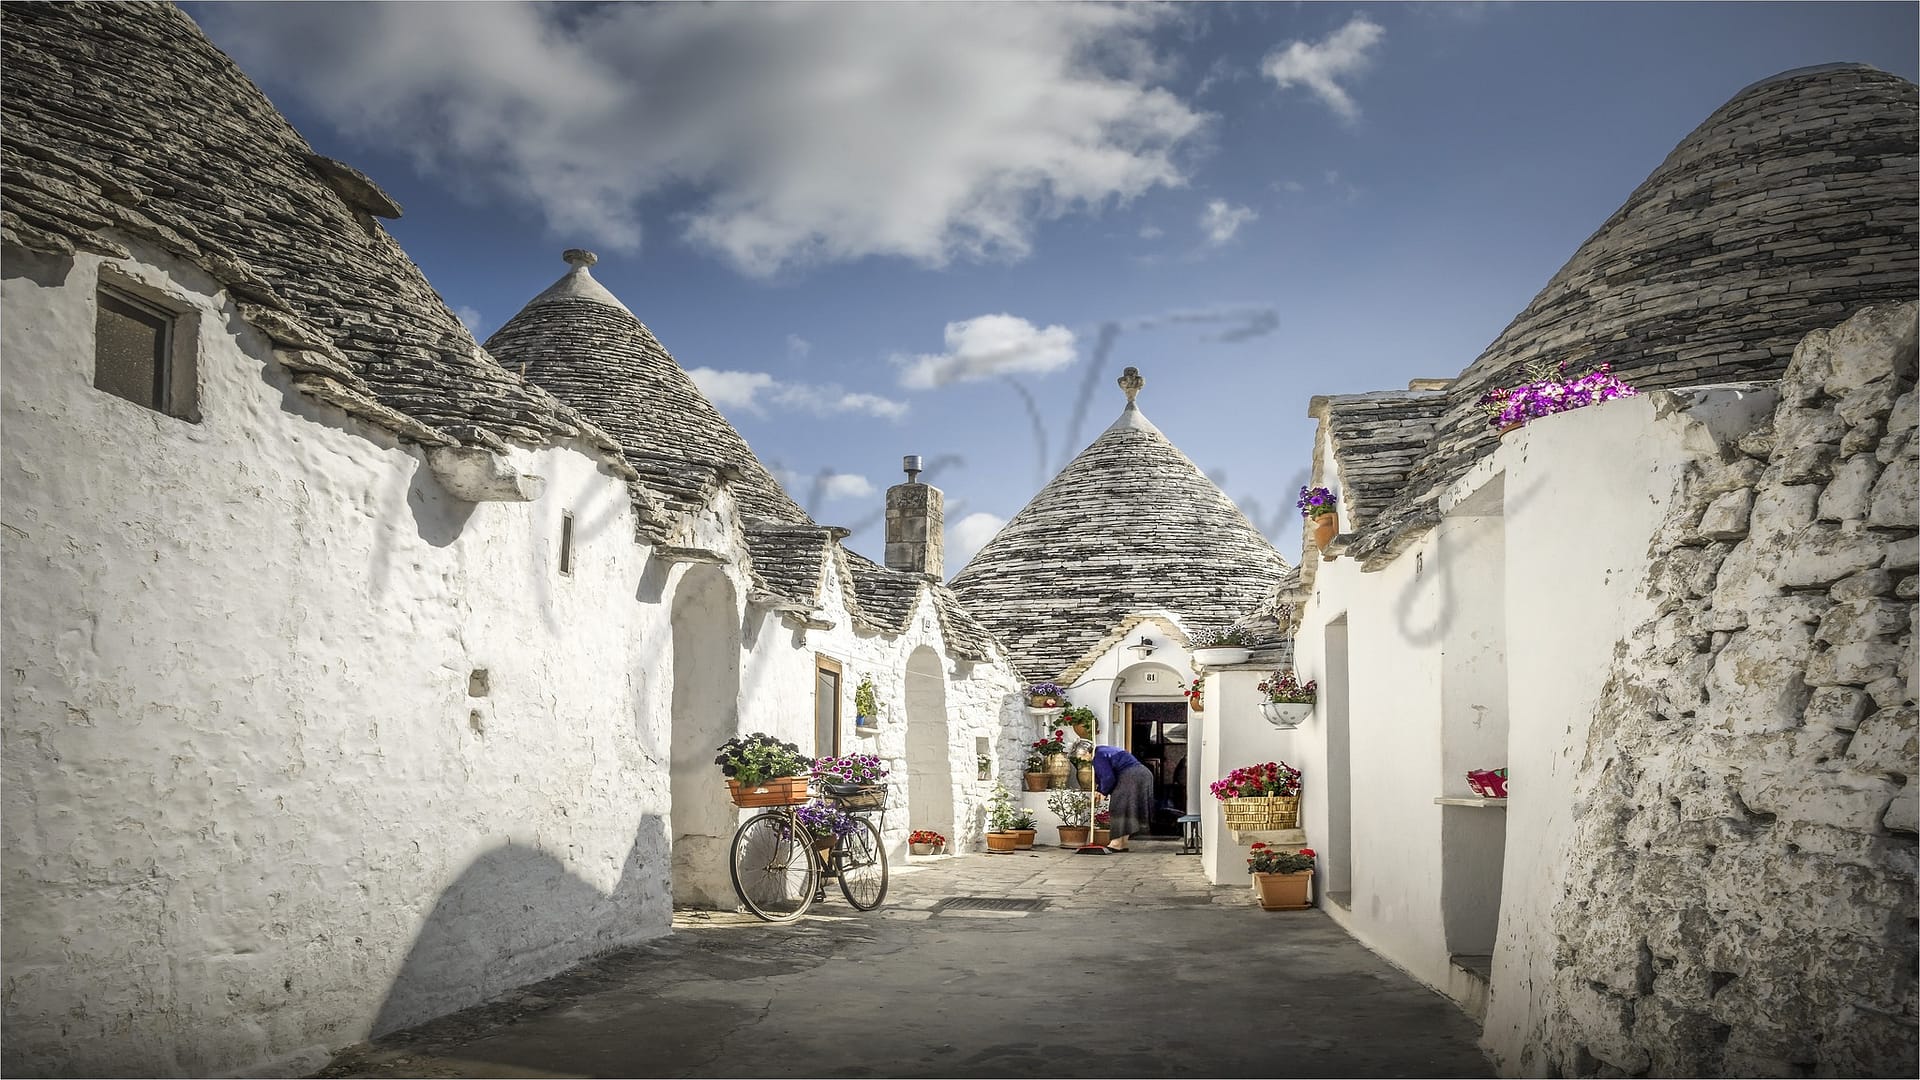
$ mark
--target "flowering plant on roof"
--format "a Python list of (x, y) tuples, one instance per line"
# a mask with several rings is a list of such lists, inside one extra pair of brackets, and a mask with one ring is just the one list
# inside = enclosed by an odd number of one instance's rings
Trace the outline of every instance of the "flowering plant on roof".
[(1610, 372), (1610, 364), (1603, 364), (1578, 377), (1570, 378), (1566, 375), (1566, 362), (1551, 366), (1543, 361), (1531, 361), (1522, 366), (1527, 380), (1515, 386), (1493, 389), (1477, 402), (1487, 412), (1489, 427), (1502, 428), (1612, 399), (1636, 395), (1638, 391)]
[(811, 766), (811, 777), (817, 783), (829, 783), (847, 785), (873, 786), (885, 784), (889, 774), (889, 768), (881, 758), (870, 754), (855, 754), (836, 757), (825, 757), (815, 760)]
[(1316, 854), (1312, 848), (1302, 848), (1291, 852), (1259, 842), (1251, 844), (1248, 860), (1249, 873), (1272, 873), (1289, 874), (1313, 870)]
[(1064, 729), (1056, 729), (1048, 735), (1039, 740), (1034, 741), (1031, 745), (1031, 754), (1037, 754), (1043, 758), (1057, 754), (1065, 754), (1067, 748)]
[(1267, 700), (1273, 702), (1312, 704), (1316, 701), (1317, 684), (1313, 679), (1301, 683), (1292, 671), (1275, 671), (1257, 686), (1257, 690), (1267, 695)]
[(1338, 509), (1334, 495), (1330, 489), (1325, 487), (1311, 487), (1303, 485), (1296, 504), (1304, 518), (1310, 518), (1321, 515), (1337, 513)]
[(1270, 762), (1236, 769), (1225, 778), (1211, 783), (1209, 790), (1216, 799), (1223, 801), (1244, 797), (1295, 796), (1299, 794), (1301, 773), (1283, 762)]
[(1212, 629), (1195, 631), (1190, 637), (1190, 648), (1195, 649), (1245, 647), (1253, 645), (1251, 631), (1236, 626), (1223, 629)]

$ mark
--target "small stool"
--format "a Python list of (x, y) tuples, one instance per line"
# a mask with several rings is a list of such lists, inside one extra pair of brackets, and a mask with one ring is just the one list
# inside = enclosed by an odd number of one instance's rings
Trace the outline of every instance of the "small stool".
[(1197, 855), (1201, 853), (1200, 827), (1200, 816), (1196, 814), (1189, 814), (1178, 817), (1182, 838), (1181, 854)]

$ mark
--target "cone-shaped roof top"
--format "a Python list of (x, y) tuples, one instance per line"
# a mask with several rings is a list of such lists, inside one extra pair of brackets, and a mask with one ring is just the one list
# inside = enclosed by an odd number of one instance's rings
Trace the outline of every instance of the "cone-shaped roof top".
[(812, 521), (757, 458), (747, 444), (652, 334), (613, 293), (594, 279), (589, 268), (598, 260), (592, 253), (574, 248), (564, 255), (571, 269), (491, 336), (486, 347), (501, 362), (580, 411), (617, 438), (644, 485), (672, 508), (689, 511), (705, 503), (719, 479), (726, 479), (746, 520), (809, 525)]
[(1163, 609), (1192, 624), (1226, 626), (1267, 598), (1289, 565), (1232, 501), (1141, 412), (1133, 399), (1143, 382), (1135, 368), (1120, 379), (1130, 400), (1119, 418), (1036, 495), (953, 579), (951, 586), (968, 610), (999, 638), (1027, 677), (1041, 679), (1070, 675), (1115, 623), (1139, 609)]
[(1488, 348), (1449, 385), (1433, 436), (1409, 473), (1389, 485), (1390, 502), (1371, 513), (1348, 552), (1374, 568), (1404, 550), (1438, 519), (1437, 495), (1498, 443), (1476, 401), (1490, 389), (1518, 382), (1527, 361), (1566, 362), (1574, 373), (1606, 363), (1640, 390), (1780, 377), (1799, 339), (1867, 304), (1913, 299), (1920, 249), (1916, 244), (1916, 87), (1906, 80), (1862, 64), (1833, 64), (1784, 72), (1746, 87), (1704, 120), (1579, 248)]

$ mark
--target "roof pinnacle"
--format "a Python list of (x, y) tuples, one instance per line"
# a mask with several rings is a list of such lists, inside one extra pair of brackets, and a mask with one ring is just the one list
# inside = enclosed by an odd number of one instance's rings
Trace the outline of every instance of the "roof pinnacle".
[(1137, 367), (1127, 366), (1117, 382), (1126, 395), (1129, 408), (1134, 408), (1136, 396), (1144, 385), (1144, 379), (1140, 374)]
[(567, 249), (563, 254), (563, 260), (576, 269), (582, 269), (597, 264), (598, 258), (594, 252), (584, 249)]

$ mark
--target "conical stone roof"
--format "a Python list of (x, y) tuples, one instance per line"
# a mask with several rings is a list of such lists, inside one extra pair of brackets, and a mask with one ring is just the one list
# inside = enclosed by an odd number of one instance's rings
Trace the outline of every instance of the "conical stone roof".
[(1164, 609), (1193, 626), (1226, 626), (1266, 600), (1289, 566), (1241, 510), (1142, 414), (1132, 399), (1142, 382), (1131, 367), (1121, 381), (1130, 399), (1120, 418), (1051, 480), (950, 582), (966, 609), (998, 637), (1026, 677), (1071, 679), (1113, 625), (1137, 610)]
[(574, 249), (564, 255), (572, 268), (491, 336), (486, 347), (496, 359), (581, 412), (617, 438), (643, 484), (671, 508), (687, 512), (705, 504), (722, 478), (727, 482), (746, 521), (811, 525), (808, 514), (787, 494), (746, 443), (648, 329), (616, 296), (593, 278), (589, 269), (598, 259), (590, 252)]

